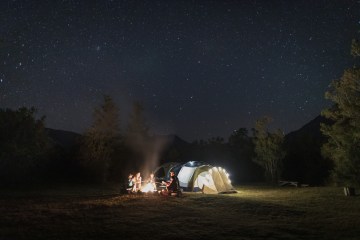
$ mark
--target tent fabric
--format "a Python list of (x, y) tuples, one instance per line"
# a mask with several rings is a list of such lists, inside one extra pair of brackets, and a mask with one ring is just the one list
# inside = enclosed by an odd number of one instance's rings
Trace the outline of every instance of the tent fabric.
[(177, 176), (178, 176), (179, 181), (180, 185), (180, 187), (188, 188), (189, 186), (189, 182), (194, 173), (196, 169), (196, 167), (191, 167), (183, 166), (180, 170)]
[(200, 162), (191, 161), (184, 164), (169, 163), (164, 166), (160, 166), (155, 172), (161, 169), (166, 169), (166, 177), (173, 168), (177, 170), (176, 174), (177, 174), (179, 180), (180, 186), (184, 191), (190, 191), (194, 192), (201, 191), (208, 194), (215, 193), (227, 193), (236, 192), (232, 185), (227, 173), (226, 174), (226, 170), (220, 167), (214, 167), (206, 163)]
[[(170, 177), (170, 171), (176, 168), (180, 165), (180, 166), (183, 164), (176, 162), (168, 162), (170, 163), (166, 163), (158, 167), (154, 170), (154, 173), (155, 177), (161, 180), (169, 179)], [(179, 172), (175, 171), (176, 174)]]

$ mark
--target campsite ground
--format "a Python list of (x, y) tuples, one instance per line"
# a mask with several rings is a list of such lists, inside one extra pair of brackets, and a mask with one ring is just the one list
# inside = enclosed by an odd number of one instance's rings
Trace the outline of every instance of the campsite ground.
[(49, 190), (31, 189), (19, 191), (5, 190), (0, 193), (0, 240), (25, 239), (203, 239), (357, 239), (360, 235), (360, 196), (348, 197), (344, 196), (341, 188), (319, 187), (297, 188), (293, 187), (237, 186), (238, 194), (207, 195), (192, 193), (186, 193), (181, 197), (167, 197), (156, 195), (118, 195), (118, 186), (96, 187), (73, 186), (71, 187), (59, 187)]

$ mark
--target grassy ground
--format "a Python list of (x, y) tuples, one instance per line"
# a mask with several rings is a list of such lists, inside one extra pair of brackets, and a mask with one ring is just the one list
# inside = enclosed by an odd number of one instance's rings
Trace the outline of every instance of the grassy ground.
[(237, 187), (238, 193), (234, 194), (214, 195), (207, 195), (192, 193), (186, 193), (180, 198), (155, 195), (119, 195), (116, 186), (105, 187), (77, 187), (55, 188), (45, 190), (1, 191), (0, 196), (0, 240), (25, 239), (360, 239), (360, 196), (350, 197), (344, 196), (341, 188), (297, 188), (293, 187), (277, 188), (258, 186)]

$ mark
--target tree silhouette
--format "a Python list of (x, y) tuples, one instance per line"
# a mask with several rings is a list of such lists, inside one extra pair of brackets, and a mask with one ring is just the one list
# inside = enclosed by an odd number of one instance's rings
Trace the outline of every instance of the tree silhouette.
[[(149, 132), (149, 128), (146, 122), (144, 115), (144, 109), (143, 105), (139, 102), (134, 102), (132, 107), (132, 111), (130, 114), (128, 124), (125, 133), (125, 143), (128, 148), (131, 149), (132, 155), (131, 157), (132, 161), (131, 165), (132, 169), (141, 170), (154, 167), (152, 163), (147, 166), (147, 160), (153, 153), (153, 147), (150, 140)], [(151, 162), (149, 159), (149, 163)]]
[(240, 128), (234, 131), (230, 136), (228, 140), (229, 149), (234, 157), (235, 161), (231, 167), (236, 169), (236, 175), (235, 177), (238, 181), (243, 182), (262, 181), (263, 179), (262, 169), (253, 161), (254, 155), (254, 144), (253, 139), (249, 136), (247, 128)]
[(283, 148), (284, 134), (279, 128), (275, 133), (270, 133), (267, 129), (267, 125), (272, 119), (268, 117), (264, 117), (256, 122), (254, 132), (255, 157), (253, 160), (265, 170), (265, 176), (268, 181), (274, 183), (278, 181), (281, 174), (282, 165), (282, 161), (285, 156), (285, 152)]
[(105, 95), (103, 104), (100, 107), (95, 109), (93, 117), (94, 117), (94, 121), (91, 127), (85, 132), (82, 145), (81, 152), (82, 157), (81, 162), (92, 179), (99, 182), (106, 182), (108, 178), (109, 170), (114, 153), (121, 139), (120, 132), (119, 111), (116, 105), (110, 96)]
[[(333, 124), (321, 124), (321, 131), (328, 137), (328, 141), (322, 146), (322, 154), (327, 157), (333, 160), (335, 165), (333, 173), (334, 179), (337, 183), (344, 184), (348, 186), (360, 186), (360, 67), (356, 65), (345, 70), (343, 75), (340, 79), (332, 81), (330, 90), (325, 93), (325, 97), (335, 103), (331, 108), (326, 109), (322, 112), (323, 116), (333, 121)], [(353, 39), (351, 49), (351, 54), (356, 58), (360, 57), (360, 42)]]
[(44, 125), (45, 117), (38, 119), (35, 118), (36, 111), (34, 107), (29, 109), (24, 107), (15, 111), (10, 109), (0, 109), (0, 176), (1, 182), (7, 182), (30, 181), (39, 175), (39, 168), (45, 164), (46, 156), (51, 145), (46, 134)]

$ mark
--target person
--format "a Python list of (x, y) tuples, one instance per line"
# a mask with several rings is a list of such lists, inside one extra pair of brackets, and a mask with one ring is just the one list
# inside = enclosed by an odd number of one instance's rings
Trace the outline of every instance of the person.
[(139, 172), (134, 176), (133, 181), (134, 183), (132, 192), (139, 192), (141, 189), (141, 184), (142, 180), (140, 172)]
[(130, 173), (128, 177), (126, 189), (129, 194), (132, 190), (134, 185), (133, 178), (133, 174)]
[(170, 181), (166, 183), (166, 187), (168, 195), (171, 195), (172, 193), (176, 193), (178, 197), (180, 192), (180, 187), (178, 177), (176, 176), (174, 171), (171, 171), (170, 174)]
[(146, 182), (151, 185), (151, 189), (152, 187), (151, 191), (156, 191), (157, 187), (156, 186), (156, 181), (153, 173), (152, 172)]

